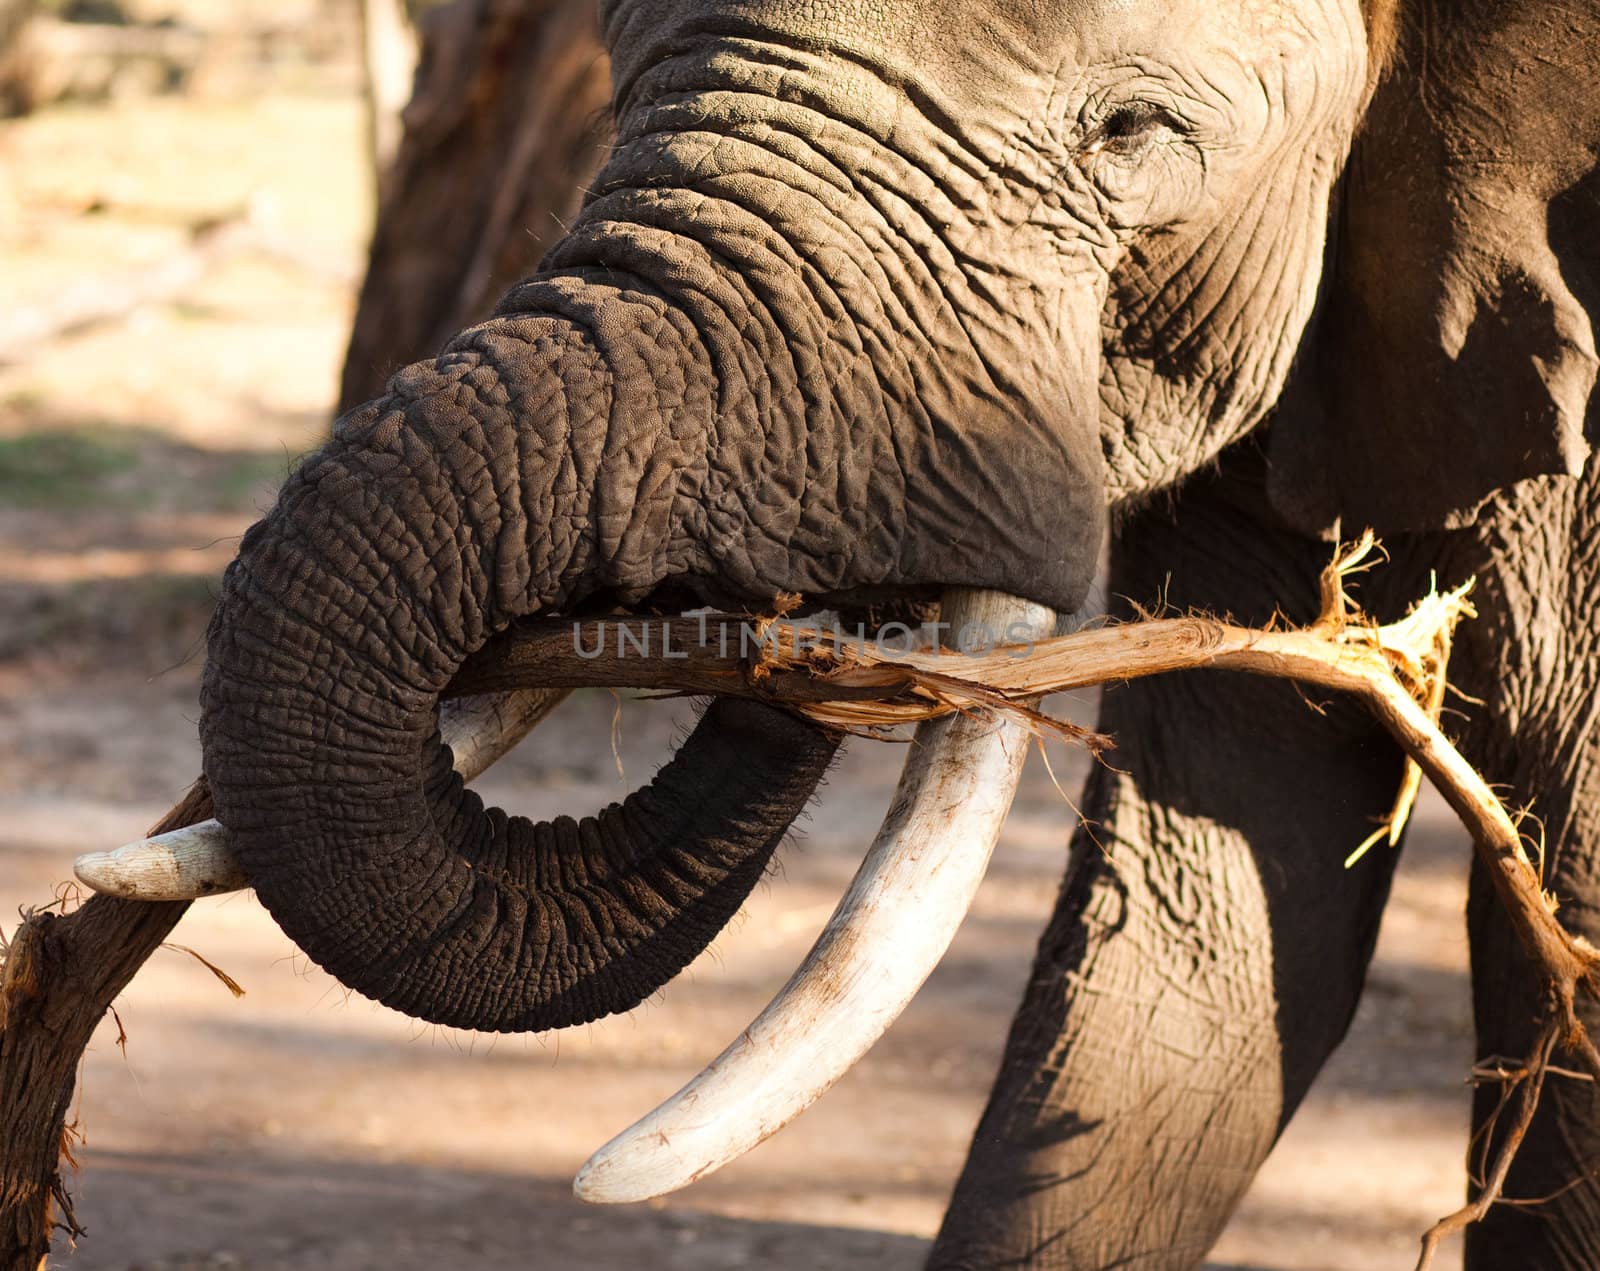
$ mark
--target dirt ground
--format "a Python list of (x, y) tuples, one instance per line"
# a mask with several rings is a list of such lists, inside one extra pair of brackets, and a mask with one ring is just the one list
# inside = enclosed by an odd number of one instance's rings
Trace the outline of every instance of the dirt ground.
[[(159, 953), (117, 1006), (127, 1045), (108, 1021), (86, 1061), (78, 1117), (86, 1141), (74, 1190), (88, 1237), (55, 1261), (80, 1271), (498, 1268), (917, 1268), (970, 1137), (1061, 869), (1072, 814), (1035, 758), (988, 880), (952, 952), (902, 1020), (856, 1070), (799, 1122), (740, 1162), (666, 1202), (607, 1211), (579, 1206), (567, 1185), (587, 1153), (671, 1091), (721, 1048), (783, 981), (833, 907), (887, 801), (900, 757), (895, 747), (857, 742), (774, 877), (706, 956), (655, 1001), (627, 1016), (549, 1039), (491, 1041), (426, 1029), (346, 994), (298, 955), (248, 894), (198, 903), (175, 936), (244, 983), (240, 1001), (185, 952)], [(154, 99), (58, 110), (0, 129), (0, 308), (41, 305), (71, 286), (105, 286), (180, 249), (193, 221), (250, 203), (271, 242), (224, 257), (178, 298), (0, 356), (0, 920), (50, 898), (77, 853), (136, 838), (196, 772), (196, 652), (216, 574), (287, 464), (325, 428), (368, 216), (355, 101), (340, 94), (286, 93), (255, 101)], [(1358, 1021), (1216, 1249), (1213, 1267), (1325, 1271), (1411, 1266), (1418, 1234), (1460, 1197), (1470, 1026), (1462, 920), (1466, 841), (1431, 799), (1418, 816)], [(652, 771), (683, 724), (683, 709), (631, 700), (621, 706), (620, 777), (612, 749), (613, 699), (582, 693), (481, 783), (489, 798), (533, 815), (596, 809)], [(1070, 788), (1083, 762), (1057, 750), (1056, 771)]]

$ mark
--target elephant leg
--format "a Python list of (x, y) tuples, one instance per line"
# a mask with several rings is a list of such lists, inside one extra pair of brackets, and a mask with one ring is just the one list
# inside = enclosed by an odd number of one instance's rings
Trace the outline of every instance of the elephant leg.
[[(1483, 700), (1463, 742), (1469, 757), (1514, 806), (1531, 807), (1544, 836), (1544, 886), (1560, 900), (1559, 919), (1568, 930), (1600, 946), (1600, 601), (1600, 483), (1592, 475), (1583, 481), (1535, 482), (1497, 500), (1469, 537), (1469, 554), (1452, 572), (1478, 574), (1481, 620), (1463, 627), (1455, 678), (1465, 691)], [(1543, 1271), (1588, 1271), (1600, 1265), (1600, 1093), (1595, 1083), (1554, 1074), (1545, 1082), (1539, 1108), (1505, 1184), (1505, 1198), (1543, 1204), (1500, 1204), (1466, 1234), (1467, 1264), (1476, 1271), (1535, 1266)], [(1523, 1057), (1532, 1047), (1541, 991), (1485, 876), (1475, 870), (1468, 903), (1478, 1055)], [(1481, 1180), (1484, 1147), (1496, 1148), (1514, 1116), (1509, 1111), (1482, 1137), (1502, 1090), (1486, 1084), (1475, 1094), (1473, 1175)], [(1579, 1015), (1592, 1036), (1600, 1037), (1600, 1008), (1580, 998)], [(1554, 1062), (1568, 1068), (1577, 1066), (1558, 1050)]]
[[(1318, 714), (1292, 684), (1218, 672), (1162, 676), (1106, 692), (1100, 723), (1117, 737), (1117, 752), (1091, 777), (1085, 810), (1090, 824), (1074, 835), (1065, 882), (1008, 1040), (1002, 1067), (929, 1263), (934, 1268), (1187, 1268), (1200, 1264), (1317, 1072), (1345, 1033), (1362, 987), (1396, 856), (1381, 846), (1348, 871), (1342, 861), (1390, 807), (1403, 771), (1399, 752), (1359, 707), (1333, 700)], [(1298, 622), (1313, 617), (1318, 575), (1331, 549), (1265, 524), (1256, 461), (1249, 455), (1185, 490), (1175, 505), (1145, 511), (1120, 526), (1113, 545), (1111, 594), (1265, 622), (1281, 606)], [(1383, 570), (1397, 598), (1423, 569)], [(1381, 613), (1386, 607), (1368, 586), (1364, 602)]]

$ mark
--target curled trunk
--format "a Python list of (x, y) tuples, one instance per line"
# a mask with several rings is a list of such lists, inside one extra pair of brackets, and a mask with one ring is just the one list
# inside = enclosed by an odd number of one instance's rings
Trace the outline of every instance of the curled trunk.
[(990, 588), (1073, 609), (1093, 572), (1103, 506), (1091, 384), (1038, 411), (1001, 383), (951, 298), (946, 255), (901, 249), (903, 204), (841, 187), (827, 142), (911, 162), (865, 134), (832, 135), (822, 88), (805, 106), (752, 90), (749, 68), (715, 40), (633, 82), (618, 146), (573, 231), (485, 324), (460, 334), (435, 361), (399, 372), (384, 397), (343, 417), (331, 444), (300, 467), (230, 568), (210, 641), (201, 736), (218, 811), (262, 900), (307, 953), (351, 986), (425, 1019), (494, 1030), (567, 1024), (630, 1006), (676, 972), (733, 912), (825, 768), (837, 741), (765, 708), (718, 704), (656, 784), (591, 821), (533, 826), (482, 806), (459, 785), (437, 740), (437, 699), (467, 658), (515, 619), (671, 599), (760, 607), (781, 591), (820, 597), (956, 585)]
[[(212, 632), (201, 728), (219, 810), (259, 896), (306, 953), (351, 987), (420, 1018), (463, 1027), (514, 1031), (570, 1025), (633, 1006), (682, 968), (735, 912), (832, 757), (837, 738), (771, 709), (732, 702), (715, 704), (675, 761), (648, 787), (594, 818), (537, 825), (487, 808), (461, 784), (437, 735), (437, 698), (465, 657), (515, 617), (564, 605), (625, 578), (665, 573), (652, 558), (672, 546), (651, 536), (643, 561), (608, 541), (596, 489), (570, 492), (572, 466), (599, 464), (604, 435), (592, 427), (564, 454), (577, 414), (604, 413), (602, 354), (573, 322), (542, 313), (481, 328), (434, 365), (399, 376), (389, 398), (343, 421), (335, 441), (289, 480), (273, 513), (249, 533), (229, 574)], [(627, 302), (580, 287), (577, 294), (601, 315)]]

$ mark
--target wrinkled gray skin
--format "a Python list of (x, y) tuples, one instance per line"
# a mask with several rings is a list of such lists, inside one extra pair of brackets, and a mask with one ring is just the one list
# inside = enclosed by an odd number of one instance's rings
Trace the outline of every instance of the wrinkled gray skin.
[[(1114, 517), (1112, 593), (1259, 618), (1314, 591), (1335, 517), (1383, 531), (1396, 561), (1362, 599), (1391, 617), (1427, 576), (1479, 576), (1483, 619), (1468, 630), (1457, 673), (1482, 706), (1463, 733), (1470, 757), (1545, 817), (1552, 885), (1573, 928), (1600, 939), (1594, 785), (1598, 494), (1581, 472), (1594, 364), (1593, 55), (1600, 21), (1590, 8), (1418, 0), (1400, 18), (1380, 0), (607, 0), (618, 145), (571, 234), (485, 323), (347, 417), (244, 542), (213, 627), (201, 727), (215, 800), (264, 902), (310, 955), (359, 990), (428, 1019), (491, 1029), (546, 1028), (628, 1008), (677, 972), (736, 908), (830, 760), (838, 740), (763, 708), (719, 702), (657, 782), (597, 819), (536, 826), (482, 807), (451, 775), (436, 733), (436, 698), (462, 659), (515, 618), (621, 604), (762, 603), (782, 589), (829, 601), (927, 597), (946, 583), (996, 587), (1069, 610), (1083, 599), (1108, 511)], [(1339, 863), (1393, 800), (1399, 755), (1358, 711), (1312, 715), (1292, 687), (1191, 674), (1108, 692), (1102, 721), (1122, 743), (1087, 795), (1104, 854), (1081, 834), (989, 1107), (930, 1262), (933, 1267), (1189, 1267), (1201, 1259), (1353, 1013), (1389, 880), (1383, 852), (1348, 873)], [(1538, 1211), (1499, 1208), (1468, 1242), (1474, 1268), (1600, 1264), (1600, 1192), (1591, 1180)], [(1514, 1055), (1527, 1046), (1531, 987), (1483, 885), (1471, 908), (1481, 1051)], [(1510, 1195), (1552, 1193), (1600, 1159), (1593, 1087), (1557, 1082), (1511, 1178)]]

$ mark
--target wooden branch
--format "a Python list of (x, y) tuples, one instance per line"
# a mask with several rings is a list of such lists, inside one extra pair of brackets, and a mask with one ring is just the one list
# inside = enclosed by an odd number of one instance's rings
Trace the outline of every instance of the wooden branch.
[[(1571, 1047), (1598, 1078), (1600, 1057), (1572, 1010), (1578, 987), (1596, 988), (1597, 952), (1558, 924), (1514, 823), (1495, 794), (1440, 731), (1437, 721), (1454, 625), (1471, 611), (1462, 592), (1425, 599), (1404, 621), (1379, 629), (1351, 613), (1339, 579), (1362, 564), (1375, 546), (1369, 535), (1324, 571), (1322, 615), (1306, 630), (1255, 630), (1204, 617), (1161, 619), (1076, 633), (1020, 649), (1001, 647), (978, 654), (896, 651), (834, 630), (749, 618), (614, 619), (559, 626), (548, 624), (510, 633), (468, 662), (452, 688), (473, 693), (539, 684), (569, 687), (598, 684), (752, 696), (783, 704), (821, 724), (858, 730), (910, 722), (960, 710), (996, 709), (1048, 724), (1024, 704), (1027, 698), (1112, 681), (1196, 668), (1248, 671), (1354, 694), (1368, 706), (1466, 824), (1525, 951), (1546, 976)], [(1416, 791), (1410, 770), (1386, 831), (1395, 840)]]
[[(1423, 1237), (1416, 1271), (1429, 1271), (1438, 1248), (1444, 1239), (1481, 1220), (1500, 1198), (1511, 1166), (1535, 1115), (1544, 1081), (1550, 1070), (1549, 1060), (1560, 1036), (1559, 1024), (1553, 1020), (1547, 1023), (1524, 1064), (1498, 1078), (1507, 1082), (1507, 1089), (1498, 1110), (1503, 1110), (1515, 1090), (1520, 1089), (1516, 1119), (1500, 1147), (1477, 1195), (1471, 1202), (1438, 1221)], [(1498, 1111), (1484, 1131), (1491, 1137)]]
[[(1037, 725), (1054, 726), (1024, 704), (1034, 696), (1162, 673), (1201, 668), (1251, 672), (1356, 695), (1368, 706), (1466, 824), (1525, 950), (1550, 980), (1559, 1006), (1570, 1019), (1575, 991), (1596, 969), (1596, 952), (1558, 924), (1513, 822), (1495, 794), (1441, 732), (1436, 719), (1451, 627), (1467, 611), (1464, 596), (1435, 597), (1403, 622), (1384, 629), (1356, 623), (1336, 609), (1305, 630), (1262, 631), (1203, 617), (1163, 619), (1081, 632), (1021, 648), (997, 648), (983, 654), (904, 652), (826, 629), (776, 621), (724, 616), (669, 619), (606, 619), (577, 624), (542, 624), (511, 632), (468, 661), (450, 688), (452, 693), (478, 693), (524, 687), (608, 686), (749, 696), (786, 706), (822, 725), (859, 731), (909, 723), (961, 710), (991, 709), (1022, 715)], [(1600, 1055), (1579, 1054), (1600, 1077)], [(1410, 811), (1408, 798), (1396, 804), (1396, 823)], [(1384, 828), (1397, 839), (1398, 823)]]
[[(44, 1265), (56, 1225), (81, 1235), (59, 1167), (70, 1136), (67, 1121), (80, 1060), (99, 1021), (147, 958), (157, 950), (188, 907), (188, 902), (140, 903), (96, 895), (65, 917), (42, 911), (29, 912), (10, 940), (0, 972), (0, 1271), (34, 1271)], [(150, 832), (158, 833), (191, 824), (212, 815), (211, 796), (203, 783), (197, 783)]]
[(779, 702), (823, 724), (867, 729), (960, 710), (995, 709), (1047, 724), (1024, 703), (1030, 697), (1121, 679), (1196, 668), (1247, 671), (1356, 695), (1382, 722), (1411, 760), (1388, 823), (1375, 836), (1397, 841), (1424, 773), (1463, 821), (1522, 946), (1545, 981), (1539, 1040), (1522, 1069), (1517, 1119), (1475, 1201), (1437, 1223), (1424, 1237), (1418, 1271), (1426, 1271), (1441, 1240), (1481, 1218), (1495, 1202), (1536, 1110), (1553, 1048), (1564, 1045), (1595, 1079), (1600, 1079), (1600, 1051), (1575, 1012), (1578, 991), (1600, 998), (1600, 953), (1562, 927), (1504, 804), (1438, 728), (1455, 622), (1471, 612), (1462, 591), (1427, 598), (1402, 622), (1381, 629), (1365, 623), (1349, 607), (1340, 580), (1376, 547), (1369, 535), (1324, 571), (1322, 614), (1303, 631), (1259, 631), (1200, 617), (1156, 620), (1058, 638), (1025, 650), (999, 649), (976, 657), (929, 652), (892, 655), (878, 645), (839, 639), (837, 633), (787, 624), (734, 619), (615, 622), (608, 647), (601, 624), (515, 632), (462, 669), (462, 683), (479, 690), (533, 683), (625, 683), (632, 687), (746, 694)]
[[(1575, 990), (1596, 972), (1596, 951), (1559, 926), (1511, 817), (1489, 787), (1440, 731), (1437, 721), (1452, 629), (1470, 610), (1463, 592), (1430, 597), (1400, 623), (1378, 628), (1351, 615), (1336, 580), (1363, 561), (1374, 545), (1367, 539), (1331, 565), (1324, 581), (1324, 613), (1305, 630), (1258, 630), (1198, 615), (1089, 630), (1023, 647), (996, 647), (982, 653), (897, 652), (881, 641), (857, 640), (850, 633), (776, 620), (718, 616), (665, 619), (605, 619), (576, 624), (543, 623), (509, 633), (467, 662), (450, 691), (476, 693), (530, 686), (610, 686), (750, 696), (785, 706), (823, 725), (860, 731), (908, 723), (958, 711), (990, 709), (1020, 715), (1039, 727), (1056, 727), (1025, 704), (1031, 697), (1119, 680), (1200, 668), (1251, 672), (1356, 695), (1373, 712), (1466, 824), (1525, 950), (1546, 975), (1573, 1038), (1587, 1038), (1572, 1013)], [(1384, 831), (1395, 839), (1412, 801), (1403, 796)], [(1578, 1043), (1579, 1056), (1600, 1076), (1600, 1055)], [(1414, 794), (1415, 784), (1408, 771), (1403, 794)], [(977, 633), (990, 641), (1004, 633)]]
[(121, 319), (146, 306), (169, 302), (189, 291), (222, 260), (245, 249), (251, 242), (253, 229), (247, 209), (194, 224), (182, 246), (153, 263), (102, 276), (86, 278), (69, 285), (46, 303), (15, 308), (0, 316), (0, 356), (13, 357), (52, 340)]

